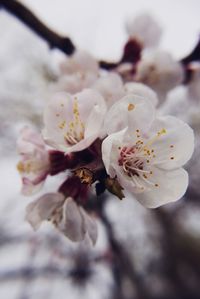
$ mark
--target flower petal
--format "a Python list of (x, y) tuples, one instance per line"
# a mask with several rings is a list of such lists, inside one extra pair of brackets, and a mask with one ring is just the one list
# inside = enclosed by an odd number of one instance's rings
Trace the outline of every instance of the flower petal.
[(164, 128), (167, 133), (163, 134), (152, 143), (152, 147), (156, 156), (152, 164), (160, 168), (165, 169), (173, 169), (178, 168), (182, 166), (191, 158), (194, 148), (194, 137), (193, 130), (184, 122), (172, 116), (161, 117), (157, 118), (153, 124), (149, 134), (150, 138), (148, 139), (150, 140), (154, 138), (158, 132)]
[(85, 225), (85, 229), (87, 232), (89, 237), (92, 242), (93, 245), (97, 244), (96, 243), (98, 234), (96, 221), (94, 220), (92, 216), (91, 216), (81, 207), (80, 206), (80, 210), (83, 216)]
[(145, 98), (149, 99), (153, 105), (154, 106), (156, 106), (158, 103), (158, 99), (156, 94), (151, 88), (144, 84), (136, 82), (129, 82), (124, 85), (124, 89), (127, 95), (129, 94), (133, 94)]
[(119, 131), (121, 132), (114, 133), (105, 138), (102, 144), (102, 157), (107, 173), (112, 177), (113, 177), (117, 174), (116, 173), (114, 169), (114, 166), (118, 160), (119, 154), (119, 146), (121, 145), (127, 131), (127, 128), (124, 128), (126, 129)]
[(19, 153), (22, 154), (33, 154), (33, 153), (36, 147), (39, 150), (43, 150), (45, 149), (45, 145), (43, 140), (40, 134), (38, 133), (33, 129), (27, 126), (26, 126), (20, 131), (20, 135), (18, 140), (17, 141), (17, 148)]
[(64, 200), (64, 196), (60, 193), (47, 193), (28, 205), (26, 209), (26, 220), (30, 223), (34, 230), (37, 230), (40, 226), (42, 222), (42, 221), (47, 220), (50, 218), (55, 209), (59, 207), (63, 202)]
[(52, 97), (49, 102), (44, 112), (44, 123), (45, 127), (43, 131), (43, 135), (46, 142), (50, 145), (58, 149), (64, 150), (63, 149), (66, 145), (62, 128), (63, 123), (63, 127), (67, 121), (68, 123), (73, 120), (73, 102), (72, 97), (70, 94), (62, 92), (63, 93), (58, 93), (53, 96)]
[[(87, 89), (73, 96), (69, 95), (71, 94), (63, 93), (57, 94), (50, 102), (45, 112), (44, 117), (45, 128), (43, 132), (44, 137), (47, 143), (56, 148), (67, 153), (78, 151), (80, 151), (86, 148), (97, 138), (101, 135), (102, 126), (106, 109), (106, 105), (101, 95), (95, 91)], [(70, 136), (68, 139), (75, 142), (69, 143), (65, 135)]]
[(129, 19), (126, 25), (127, 32), (130, 36), (130, 37), (135, 39), (141, 42), (144, 47), (156, 47), (159, 42), (161, 36), (162, 30), (160, 26), (157, 22), (151, 15), (144, 13), (142, 14), (137, 16), (133, 19)]
[(119, 131), (127, 127), (131, 134), (137, 129), (139, 128), (142, 132), (146, 132), (149, 128), (155, 117), (155, 110), (151, 102), (148, 98), (144, 98), (140, 96), (132, 95), (127, 95), (113, 105), (108, 112), (105, 121), (105, 131), (109, 134)]
[(63, 219), (61, 223), (60, 223), (58, 227), (61, 232), (71, 240), (75, 242), (80, 241), (82, 241), (85, 237), (86, 232), (85, 227), (84, 219), (79, 207), (74, 200), (70, 197), (66, 199), (66, 200), (63, 207)]
[(41, 189), (43, 186), (46, 178), (48, 174), (47, 172), (40, 172), (40, 174), (38, 173), (36, 177), (36, 175), (32, 175), (30, 174), (22, 176), (22, 186), (21, 193), (25, 196), (29, 196), (34, 194), (41, 190)]
[(162, 205), (172, 202), (176, 201), (182, 197), (186, 191), (188, 184), (188, 174), (184, 169), (180, 168), (172, 171), (166, 171), (158, 169), (153, 171), (155, 172), (154, 176), (158, 185), (156, 188), (156, 186), (152, 189), (146, 192), (140, 193), (136, 195), (136, 197), (140, 203), (144, 206), (148, 208), (156, 208)]
[(105, 76), (102, 76), (94, 83), (93, 88), (97, 90), (104, 98), (108, 107), (109, 107), (114, 104), (114, 103), (125, 95), (125, 93), (123, 87), (123, 82), (120, 76), (116, 73), (112, 72), (108, 72)]

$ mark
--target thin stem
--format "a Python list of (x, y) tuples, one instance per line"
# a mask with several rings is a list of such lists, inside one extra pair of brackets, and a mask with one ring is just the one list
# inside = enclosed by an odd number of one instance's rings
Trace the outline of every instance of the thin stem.
[(26, 25), (39, 36), (43, 39), (49, 44), (50, 48), (57, 48), (59, 49), (68, 55), (72, 55), (75, 51), (75, 47), (73, 43), (70, 38), (61, 36), (52, 30), (50, 29), (43, 23), (27, 8), (22, 4), (17, 1), (11, 0), (0, 0), (0, 6), (17, 18)]
[(118, 292), (122, 292), (120, 293), (122, 294), (118, 293), (118, 298), (124, 298), (123, 293), (122, 284), (125, 278), (129, 279), (130, 282), (134, 289), (133, 291), (135, 294), (136, 298), (144, 299), (149, 298), (148, 294), (147, 294), (142, 281), (138, 274), (135, 270), (133, 264), (133, 262), (124, 246), (116, 239), (114, 231), (112, 225), (109, 220), (105, 212), (104, 211), (104, 203), (99, 210), (99, 215), (101, 220), (105, 227), (111, 251), (113, 255), (113, 262), (115, 273), (114, 277), (116, 282), (118, 285)]

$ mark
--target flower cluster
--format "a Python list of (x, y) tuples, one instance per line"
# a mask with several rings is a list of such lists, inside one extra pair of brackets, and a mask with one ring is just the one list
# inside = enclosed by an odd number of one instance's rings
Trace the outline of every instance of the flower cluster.
[(56, 84), (54, 93), (50, 98), (44, 112), (44, 128), (40, 134), (32, 129), (27, 127), (22, 130), (18, 143), (18, 148), (21, 158), (17, 167), (21, 175), (23, 184), (22, 191), (23, 195), (32, 195), (41, 188), (48, 177), (63, 173), (63, 180), (55, 193), (46, 193), (27, 206), (26, 218), (33, 228), (37, 229), (44, 220), (51, 221), (59, 231), (73, 241), (80, 241), (88, 237), (95, 244), (97, 237), (97, 226), (94, 219), (95, 213), (91, 206), (96, 201), (101, 201), (95, 195), (99, 196), (107, 190), (121, 199), (127, 196), (132, 197), (148, 208), (155, 208), (167, 203), (180, 199), (184, 194), (188, 185), (188, 174), (182, 167), (191, 157), (194, 147), (194, 138), (192, 129), (184, 122), (172, 116), (161, 116), (157, 107), (164, 99), (168, 92), (183, 81), (183, 70), (181, 64), (173, 60), (170, 54), (155, 50), (161, 34), (161, 30), (157, 23), (148, 16), (143, 16), (127, 24), (129, 39), (125, 47), (124, 53), (120, 62), (112, 66), (112, 70), (102, 71), (97, 62), (92, 56), (84, 52), (77, 52), (61, 65), (61, 71), (60, 78)]

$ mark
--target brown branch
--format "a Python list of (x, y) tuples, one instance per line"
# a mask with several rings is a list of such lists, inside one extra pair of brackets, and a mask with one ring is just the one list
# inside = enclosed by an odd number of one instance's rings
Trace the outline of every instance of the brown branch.
[(133, 264), (133, 262), (124, 246), (118, 241), (115, 235), (112, 225), (109, 220), (104, 210), (105, 203), (107, 198), (106, 196), (101, 196), (98, 201), (99, 201), (99, 205), (97, 208), (99, 216), (105, 228), (112, 256), (113, 256), (112, 267), (113, 265), (113, 274), (115, 281), (118, 286), (117, 293), (114, 298), (125, 298), (123, 291), (122, 285), (125, 279), (128, 279), (133, 287), (133, 294), (132, 298), (136, 297), (138, 299), (145, 299), (150, 298), (145, 289), (143, 282), (141, 278), (135, 270)]
[[(17, 18), (39, 36), (49, 44), (50, 48), (56, 48), (68, 55), (72, 55), (76, 49), (73, 43), (70, 38), (61, 36), (46, 26), (43, 22), (39, 20), (37, 16), (32, 13), (31, 10), (19, 2), (14, 0), (0, 0), (0, 8), (3, 8)], [(99, 66), (103, 69), (110, 70), (114, 69), (122, 63), (127, 62), (135, 64), (140, 58), (141, 54), (141, 48), (135, 40), (129, 40), (125, 45), (122, 57), (118, 62), (99, 61)]]
[(68, 55), (72, 55), (75, 51), (75, 47), (70, 38), (61, 36), (52, 30), (50, 29), (43, 23), (27, 8), (22, 4), (17, 1), (11, 0), (0, 0), (0, 7), (4, 9), (10, 13), (17, 18), (27, 26), (39, 36), (49, 44), (50, 48), (57, 48), (64, 52), (64, 53)]
[(1, 268), (0, 275), (0, 283), (7, 281), (22, 279), (30, 280), (45, 276), (46, 277), (51, 278), (60, 277), (64, 279), (68, 278), (70, 274), (68, 270), (62, 269), (58, 267), (54, 266), (35, 267), (29, 266), (25, 266), (17, 269), (7, 270), (2, 270)]
[(200, 37), (199, 39), (193, 50), (192, 49), (191, 53), (182, 59), (181, 62), (184, 65), (186, 65), (194, 61), (200, 61)]

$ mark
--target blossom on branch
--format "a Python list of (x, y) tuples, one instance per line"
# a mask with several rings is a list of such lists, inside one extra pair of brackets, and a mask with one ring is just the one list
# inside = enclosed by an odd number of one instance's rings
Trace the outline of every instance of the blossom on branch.
[(40, 226), (43, 221), (48, 220), (52, 222), (58, 230), (71, 240), (75, 242), (85, 240), (86, 234), (95, 245), (97, 238), (97, 227), (96, 223), (92, 217), (80, 206), (76, 202), (72, 197), (65, 198), (64, 194), (58, 193), (49, 193), (42, 196), (35, 201), (31, 203), (27, 206), (26, 213), (26, 219), (36, 231)]
[(89, 88), (96, 80), (98, 76), (99, 70), (98, 62), (88, 53), (83, 51), (79, 51), (77, 50), (72, 56), (63, 61), (60, 67), (60, 71), (61, 71), (59, 79), (57, 83), (56, 84), (56, 89), (66, 91), (73, 94), (81, 91), (85, 88)]
[(27, 195), (27, 196), (35, 193), (41, 189), (48, 174), (50, 165), (48, 151), (46, 150), (46, 146), (40, 134), (35, 131), (32, 128), (26, 127), (21, 130), (19, 138), (17, 142), (17, 148), (21, 158), (20, 162), (18, 163), (17, 168), (22, 178), (22, 194)]
[[(134, 109), (139, 112), (133, 98), (124, 98), (113, 106), (108, 114), (111, 124), (116, 123), (116, 126), (122, 131), (113, 130), (113, 124), (111, 128), (112, 133), (103, 141), (102, 148), (102, 156), (105, 166), (107, 172), (112, 178), (116, 177), (124, 190), (137, 195), (137, 199), (145, 206), (149, 208), (154, 208), (169, 202), (175, 201), (183, 196), (188, 185), (188, 174), (182, 167), (190, 158), (193, 152), (194, 146), (194, 138), (192, 129), (187, 124), (176, 118), (169, 116), (157, 118), (153, 118), (144, 119), (144, 113), (138, 113), (134, 118)], [(125, 121), (120, 123), (117, 119), (117, 110), (121, 117)], [(146, 111), (148, 104), (144, 104), (143, 110)]]
[(159, 24), (151, 16), (151, 15), (145, 13), (140, 15), (136, 17), (128, 20), (126, 26), (126, 30), (131, 39), (134, 39), (141, 43), (142, 47), (154, 47), (158, 45), (162, 32), (162, 30)]
[(93, 88), (99, 92), (104, 98), (108, 107), (112, 106), (114, 103), (125, 95), (124, 89), (123, 82), (121, 78), (117, 73), (113, 72), (109, 72), (105, 74), (105, 75), (98, 78), (92, 87)]
[(138, 62), (136, 73), (134, 77), (135, 81), (141, 82), (149, 86), (156, 91), (160, 101), (163, 101), (169, 91), (183, 82), (184, 74), (183, 69), (180, 63), (174, 60), (170, 53), (163, 51), (150, 51), (152, 52), (145, 53), (139, 63)]
[(88, 147), (101, 135), (102, 127), (106, 110), (106, 105), (102, 96), (97, 92), (91, 89), (87, 89), (75, 95), (72, 95), (65, 93), (56, 94), (48, 104), (44, 113), (44, 123), (45, 127), (43, 131), (43, 135), (46, 143), (59, 150), (68, 153), (80, 151)]

